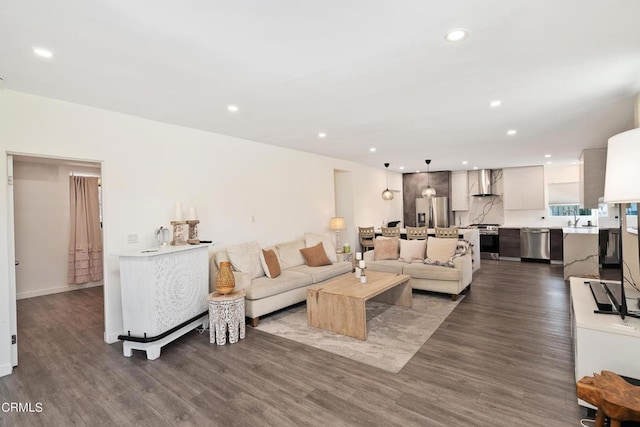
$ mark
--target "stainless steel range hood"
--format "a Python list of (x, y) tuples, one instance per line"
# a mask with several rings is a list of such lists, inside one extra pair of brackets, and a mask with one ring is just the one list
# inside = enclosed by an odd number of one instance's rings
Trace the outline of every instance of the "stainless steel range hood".
[(482, 169), (478, 171), (478, 190), (476, 194), (472, 195), (476, 197), (493, 196), (497, 196), (493, 193), (491, 184), (492, 180), (492, 171), (489, 169)]

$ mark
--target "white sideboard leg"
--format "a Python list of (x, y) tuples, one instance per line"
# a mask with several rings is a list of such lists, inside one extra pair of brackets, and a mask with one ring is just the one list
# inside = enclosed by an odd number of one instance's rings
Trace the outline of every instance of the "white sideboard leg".
[(124, 343), (123, 341), (123, 355), (126, 357), (132, 357), (133, 353), (133, 351), (130, 345), (130, 343), (125, 341)]
[(160, 356), (161, 350), (161, 346), (159, 345), (157, 346), (152, 346), (146, 349), (147, 359), (150, 360), (155, 360), (159, 358)]

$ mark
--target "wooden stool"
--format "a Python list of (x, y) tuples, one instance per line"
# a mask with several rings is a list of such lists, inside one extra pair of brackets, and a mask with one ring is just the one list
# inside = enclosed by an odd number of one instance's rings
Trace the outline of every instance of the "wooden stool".
[(640, 421), (640, 387), (631, 385), (619, 376), (611, 371), (602, 371), (602, 374), (596, 374), (592, 377), (584, 377), (577, 382), (577, 397), (597, 407), (596, 422), (596, 427), (604, 427), (605, 423), (605, 417), (610, 418), (610, 427), (620, 427), (622, 421)]
[(229, 335), (229, 343), (235, 343), (240, 339), (245, 339), (245, 306), (244, 302), (245, 296), (245, 291), (237, 291), (224, 295), (215, 292), (208, 295), (209, 306), (210, 344), (215, 342), (219, 345), (225, 345), (227, 332)]

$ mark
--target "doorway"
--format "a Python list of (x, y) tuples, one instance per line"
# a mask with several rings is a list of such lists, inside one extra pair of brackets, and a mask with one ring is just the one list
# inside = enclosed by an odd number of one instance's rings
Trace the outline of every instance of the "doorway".
[[(102, 166), (100, 162), (16, 154), (8, 156), (10, 164), (10, 183), (9, 198), (11, 210), (9, 224), (13, 238), (13, 243), (9, 253), (15, 261), (15, 272), (13, 276), (12, 293), (11, 333), (20, 339), (18, 324), (20, 305), (19, 300), (33, 298), (45, 298), (54, 294), (93, 287), (104, 286), (104, 280), (69, 286), (67, 278), (70, 219), (69, 177), (73, 175), (97, 177), (101, 180)], [(12, 346), (11, 360), (13, 367), (18, 365), (17, 343)], [(104, 290), (99, 293), (104, 306)]]

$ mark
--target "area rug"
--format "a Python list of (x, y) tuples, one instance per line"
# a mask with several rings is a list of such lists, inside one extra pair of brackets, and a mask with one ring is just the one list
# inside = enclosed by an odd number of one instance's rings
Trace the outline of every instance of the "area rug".
[(298, 342), (394, 373), (398, 373), (430, 337), (465, 296), (461, 294), (457, 301), (453, 301), (446, 295), (413, 292), (413, 308), (389, 305), (372, 301), (366, 303), (368, 339), (364, 341), (315, 328), (307, 325), (306, 305), (302, 304), (266, 317), (262, 319), (256, 329)]

